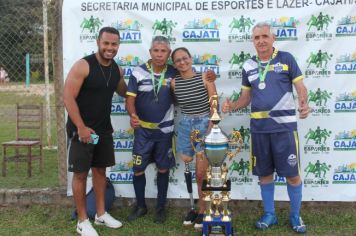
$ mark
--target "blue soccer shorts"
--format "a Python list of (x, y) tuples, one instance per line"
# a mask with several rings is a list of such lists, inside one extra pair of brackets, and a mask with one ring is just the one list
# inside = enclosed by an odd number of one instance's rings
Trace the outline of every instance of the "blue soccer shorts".
[(158, 169), (162, 170), (171, 168), (175, 166), (175, 160), (172, 149), (172, 135), (164, 135), (165, 137), (160, 139), (156, 139), (149, 135), (147, 135), (150, 131), (144, 128), (135, 129), (135, 135), (132, 154), (133, 158), (133, 171), (138, 172), (145, 171), (146, 168), (150, 163), (155, 162)]
[(298, 135), (296, 131), (287, 131), (289, 132), (267, 133), (251, 133), (251, 146), (250, 151), (251, 157), (252, 173), (257, 176), (267, 176), (272, 175), (276, 170), (278, 176), (285, 177), (294, 177), (300, 175), (300, 167), (299, 148)]

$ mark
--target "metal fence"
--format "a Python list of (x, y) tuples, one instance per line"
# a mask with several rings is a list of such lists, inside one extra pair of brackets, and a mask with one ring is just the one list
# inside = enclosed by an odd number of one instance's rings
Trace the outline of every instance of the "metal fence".
[(0, 68), (0, 98), (0, 130), (3, 130), (0, 140), (2, 142), (14, 138), (15, 130), (15, 116), (16, 112), (15, 107), (16, 103), (25, 104), (43, 104), (45, 113), (44, 116), (44, 146), (58, 148), (59, 166), (60, 179), (61, 185), (65, 184), (66, 175), (65, 161), (61, 160), (65, 157), (64, 120), (64, 109), (62, 100), (63, 80), (62, 72), (61, 31), (61, 14), (62, 0), (0, 0)]

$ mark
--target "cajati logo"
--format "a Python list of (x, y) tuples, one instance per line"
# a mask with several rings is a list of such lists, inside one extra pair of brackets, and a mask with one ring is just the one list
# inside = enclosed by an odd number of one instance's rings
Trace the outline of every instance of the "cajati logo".
[(216, 19), (206, 18), (202, 19), (194, 19), (193, 21), (189, 21), (188, 23), (184, 25), (184, 28), (182, 32), (182, 41), (185, 42), (219, 42), (220, 40), (220, 33), (219, 29), (221, 25)]

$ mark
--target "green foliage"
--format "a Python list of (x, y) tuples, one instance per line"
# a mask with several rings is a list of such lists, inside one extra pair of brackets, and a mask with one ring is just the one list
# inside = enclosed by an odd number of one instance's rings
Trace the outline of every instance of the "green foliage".
[[(30, 56), (30, 66), (32, 71), (39, 70), (43, 76), (44, 71), (43, 54), (44, 45), (43, 38), (43, 11), (42, 0), (0, 0), (0, 64), (3, 64), (9, 75), (12, 81), (24, 81), (26, 77), (26, 67), (25, 56), (28, 52)], [(51, 40), (51, 21), (49, 21), (49, 35), (49, 43)], [(53, 70), (50, 64), (50, 72)], [(51, 48), (49, 48), (49, 53), (51, 53)]]
[(37, 69), (33, 71), (31, 71), (31, 80), (29, 80), (33, 83), (35, 83), (39, 81), (40, 79), (40, 75), (41, 75), (39, 70)]

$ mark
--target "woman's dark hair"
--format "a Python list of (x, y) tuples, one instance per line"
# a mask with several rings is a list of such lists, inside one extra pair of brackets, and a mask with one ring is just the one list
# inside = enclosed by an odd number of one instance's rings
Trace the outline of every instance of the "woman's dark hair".
[(191, 55), (188, 49), (184, 47), (178, 47), (180, 48), (176, 48), (173, 52), (172, 51), (171, 58), (174, 63), (174, 57), (176, 52), (180, 50), (181, 50), (187, 53), (190, 58), (191, 56)]

